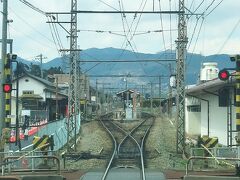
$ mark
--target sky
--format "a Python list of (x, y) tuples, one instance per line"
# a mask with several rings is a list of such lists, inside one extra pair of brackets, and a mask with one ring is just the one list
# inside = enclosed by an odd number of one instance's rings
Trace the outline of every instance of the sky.
[[(78, 45), (80, 49), (113, 47), (126, 49), (137, 52), (150, 53), (155, 53), (170, 49), (174, 50), (176, 46), (175, 40), (177, 39), (177, 15), (173, 14), (172, 15), (166, 14), (160, 16), (159, 14), (128, 14), (124, 17), (119, 14), (78, 14), (78, 28), (80, 31), (78, 34)], [(185, 0), (185, 5), (187, 9), (198, 14), (205, 12), (204, 17), (199, 15), (188, 16), (186, 20), (187, 22), (187, 29), (188, 43), (187, 48), (188, 52), (208, 55), (224, 53), (229, 54), (236, 54), (240, 52), (240, 4), (235, 0)], [(47, 22), (47, 17), (33, 10), (18, 0), (8, 0), (8, 19), (14, 21), (8, 25), (8, 37), (14, 40), (13, 47), (14, 53), (23, 58), (29, 60), (36, 60), (36, 56), (42, 53), (45, 58), (42, 62), (46, 62), (60, 56), (58, 45), (55, 44), (52, 37), (53, 27)], [(82, 0), (78, 0), (78, 10), (121, 10), (133, 10), (148, 11), (152, 10), (159, 11), (159, 9), (168, 11), (178, 9), (178, 0)], [(71, 0), (28, 0), (28, 2), (45, 12), (69, 12), (70, 8)], [(61, 40), (62, 47), (69, 50), (69, 39), (66, 32), (57, 24), (54, 24)], [(60, 15), (58, 21), (70, 21), (70, 15)], [(68, 31), (70, 27), (69, 24), (62, 24)], [(107, 31), (102, 33), (97, 33), (98, 30)], [(0, 8), (2, 13), (2, 3), (0, 3)], [(2, 16), (0, 16), (0, 22), (2, 25)], [(164, 32), (155, 32), (160, 30)], [(1, 34), (3, 29), (0, 29)]]

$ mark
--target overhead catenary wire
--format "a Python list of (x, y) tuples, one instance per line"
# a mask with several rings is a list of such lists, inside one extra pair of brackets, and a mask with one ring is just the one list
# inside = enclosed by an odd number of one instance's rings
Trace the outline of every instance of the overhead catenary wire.
[(205, 17), (209, 16), (219, 5), (224, 1), (222, 0), (210, 11), (210, 12), (205, 15)]
[(32, 29), (44, 38), (50, 42), (54, 44), (53, 40), (52, 40), (41, 32), (36, 28), (32, 25), (26, 21), (26, 20), (16, 13), (16, 11), (12, 10), (11, 7), (8, 7), (11, 13), (12, 13), (23, 22)]
[[(169, 24), (170, 32), (169, 30), (170, 35), (169, 33), (170, 37), (170, 46), (172, 43), (172, 31), (171, 33), (172, 25), (172, 17), (170, 13), (169, 15), (169, 22), (170, 20)], [(171, 12), (171, 0), (169, 0), (169, 6)], [(171, 50), (171, 54), (173, 50), (173, 49), (172, 45), (170, 48)]]
[[(164, 49), (166, 52), (167, 48), (166, 50), (166, 45), (164, 36), (164, 32), (162, 30), (162, 37)], [(162, 14), (159, 14), (160, 19), (161, 29), (163, 29), (163, 21)], [(159, 11), (161, 11), (161, 0), (159, 0)], [(171, 30), (171, 29), (170, 28), (170, 30)]]
[(117, 11), (120, 11), (118, 9), (105, 2), (101, 0), (96, 0), (98, 1), (113, 9)]
[(29, 38), (30, 39), (34, 42), (42, 46), (52, 48), (50, 49), (55, 49), (55, 48), (46, 43), (44, 43), (36, 39), (30, 35), (26, 33), (25, 32), (20, 30), (19, 28), (15, 29), (15, 27), (13, 25), (9, 24), (9, 28), (13, 30), (14, 30), (14, 31), (19, 33), (19, 32), (25, 35), (25, 37)]
[(223, 49), (228, 42), (231, 37), (236, 30), (240, 23), (240, 18), (234, 26), (230, 33), (226, 39), (220, 47), (218, 51), (217, 50), (217, 54), (220, 54)]
[(198, 32), (195, 43), (193, 47), (193, 49), (188, 62), (187, 65), (188, 67), (191, 62), (193, 56), (194, 50), (195, 52), (196, 45), (198, 41), (200, 34), (200, 33), (202, 29), (203, 23), (205, 19), (203, 16), (202, 19)]
[(25, 0), (18, 0), (23, 3), (35, 11), (45, 16), (49, 16), (47, 13), (38, 8), (32, 4)]

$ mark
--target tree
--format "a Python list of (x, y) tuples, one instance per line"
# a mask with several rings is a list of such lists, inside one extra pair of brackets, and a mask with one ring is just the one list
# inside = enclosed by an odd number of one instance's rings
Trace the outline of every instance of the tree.
[[(21, 62), (19, 62), (18, 65), (18, 76), (20, 76), (24, 74), (25, 74), (26, 71), (29, 70), (29, 66)], [(17, 68), (15, 68), (15, 70), (13, 71), (15, 78), (17, 75)]]
[(32, 63), (30, 65), (30, 72), (31, 74), (36, 76), (41, 77), (41, 70), (40, 66)]

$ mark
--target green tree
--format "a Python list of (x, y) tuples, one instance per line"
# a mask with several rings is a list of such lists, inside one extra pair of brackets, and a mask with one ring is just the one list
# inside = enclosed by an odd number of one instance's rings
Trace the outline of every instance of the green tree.
[(31, 74), (36, 76), (41, 77), (41, 70), (40, 66), (32, 63), (30, 65), (30, 72)]

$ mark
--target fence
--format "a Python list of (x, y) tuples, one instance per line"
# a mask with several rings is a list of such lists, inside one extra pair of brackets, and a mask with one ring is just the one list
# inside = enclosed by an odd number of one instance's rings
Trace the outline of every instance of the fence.
[[(37, 133), (37, 136), (49, 135), (53, 135), (54, 141), (55, 147), (54, 145), (54, 150), (58, 150), (64, 146), (67, 142), (67, 120), (65, 117), (64, 119), (52, 122), (52, 123), (47, 124), (44, 128), (40, 129)], [(81, 118), (79, 114), (77, 117), (76, 127), (77, 129), (77, 134), (80, 130), (81, 122)]]
[[(1, 156), (5, 156), (4, 160), (1, 162), (2, 176), (6, 173), (10, 174), (11, 172), (16, 171), (22, 170), (23, 171), (30, 171), (32, 172), (45, 169), (47, 171), (52, 170), (59, 171), (60, 169), (60, 163), (59, 159), (55, 156), (56, 152), (52, 151), (51, 152), (49, 151), (47, 157), (45, 153), (45, 156), (42, 151), (19, 151), (17, 152), (0, 153)], [(58, 159), (58, 163), (56, 163), (56, 159)]]
[[(212, 157), (212, 154), (214, 157), (229, 158), (240, 158), (240, 147), (215, 147), (213, 148), (208, 148), (208, 149), (211, 153), (211, 154), (207, 152), (204, 148), (191, 148), (190, 155), (193, 156), (208, 157)], [(193, 161), (191, 161), (190, 168), (193, 168), (194, 163), (196, 164), (198, 164)], [(217, 162), (215, 161), (214, 160), (213, 167), (217, 167)]]

